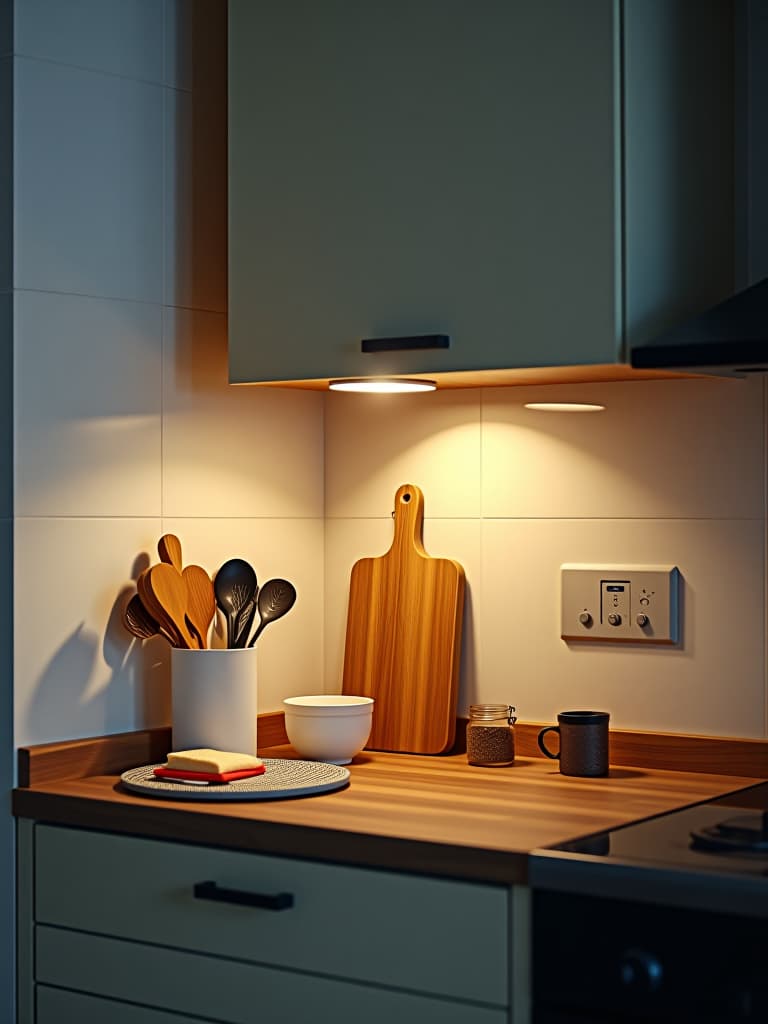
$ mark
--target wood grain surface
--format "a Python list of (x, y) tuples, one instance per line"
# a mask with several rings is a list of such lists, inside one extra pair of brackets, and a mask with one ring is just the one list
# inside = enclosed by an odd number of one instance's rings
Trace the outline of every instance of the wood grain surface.
[(208, 649), (208, 633), (216, 611), (216, 600), (212, 581), (205, 569), (197, 565), (189, 565), (183, 569), (182, 575), (187, 587), (187, 601), (186, 616), (194, 631), (193, 635), (201, 648)]
[[(690, 379), (701, 378), (700, 374), (658, 370), (644, 370), (634, 369), (627, 364), (611, 364), (586, 365), (462, 371), (423, 374), (398, 374), (398, 377), (419, 379), (426, 376), (436, 382), (439, 390), (488, 387), (523, 386), (534, 384), (604, 382), (631, 380)], [(254, 386), (302, 389), (328, 391), (330, 378), (280, 381), (254, 382), (245, 386)]]
[(465, 581), (463, 568), (451, 559), (429, 557), (422, 544), (424, 497), (418, 486), (406, 484), (396, 490), (394, 514), (394, 536), (391, 548), (384, 556), (360, 559), (352, 568), (347, 623), (342, 693), (369, 696), (375, 699), (369, 749), (439, 755), (450, 749), (454, 742)]
[[(560, 776), (555, 762), (522, 757), (510, 768), (483, 768), (468, 766), (465, 754), (440, 757), (364, 752), (351, 764), (351, 784), (345, 789), (311, 798), (238, 804), (199, 804), (147, 798), (124, 791), (115, 770), (84, 777), (48, 781), (13, 791), (13, 811), (18, 816), (72, 825), (296, 856), (499, 882), (524, 882), (528, 853), (534, 849), (651, 816), (737, 790), (761, 780), (747, 778), (613, 766), (607, 779), (577, 779)], [(266, 756), (294, 757), (289, 746), (260, 751)]]

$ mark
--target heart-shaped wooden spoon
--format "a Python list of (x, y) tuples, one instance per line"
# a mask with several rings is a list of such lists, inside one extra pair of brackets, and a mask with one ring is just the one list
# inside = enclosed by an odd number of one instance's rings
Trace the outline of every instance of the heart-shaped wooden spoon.
[(191, 565), (184, 568), (182, 575), (187, 585), (187, 605), (186, 616), (192, 632), (198, 641), (201, 648), (205, 650), (208, 646), (207, 640), (209, 629), (215, 613), (216, 605), (213, 584), (207, 572), (201, 566)]
[(147, 584), (147, 578), (149, 569), (145, 569), (138, 577), (136, 581), (137, 594), (148, 620), (155, 622), (158, 628), (166, 637), (172, 645), (177, 647), (183, 646), (176, 630), (172, 628), (166, 623), (161, 627), (157, 621), (156, 616), (154, 611), (156, 604)]
[(195, 648), (197, 644), (190, 631), (186, 621), (188, 599), (187, 584), (183, 576), (171, 564), (160, 563), (149, 568), (140, 577), (141, 585), (139, 592), (146, 607), (162, 627), (179, 640), (178, 647)]

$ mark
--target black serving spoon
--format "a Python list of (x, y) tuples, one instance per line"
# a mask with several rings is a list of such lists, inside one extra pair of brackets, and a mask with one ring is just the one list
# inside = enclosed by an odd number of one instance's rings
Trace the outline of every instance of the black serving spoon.
[(253, 567), (243, 559), (233, 558), (224, 563), (216, 574), (214, 581), (214, 591), (217, 605), (225, 615), (227, 626), (227, 646), (231, 648), (235, 647), (238, 633), (237, 626), (237, 617), (252, 601), (257, 588), (257, 578)]
[(258, 594), (257, 606), (260, 619), (259, 626), (247, 646), (252, 648), (265, 627), (271, 622), (282, 617), (291, 609), (296, 599), (296, 590), (291, 583), (283, 579), (271, 579), (264, 584)]

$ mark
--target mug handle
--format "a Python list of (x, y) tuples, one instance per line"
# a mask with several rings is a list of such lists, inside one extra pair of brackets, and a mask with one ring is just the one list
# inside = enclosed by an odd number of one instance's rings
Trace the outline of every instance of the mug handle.
[(551, 759), (560, 759), (560, 752), (556, 753), (552, 753), (546, 746), (544, 740), (545, 734), (551, 731), (560, 733), (560, 730), (558, 726), (549, 726), (540, 731), (537, 739), (539, 748), (545, 756)]

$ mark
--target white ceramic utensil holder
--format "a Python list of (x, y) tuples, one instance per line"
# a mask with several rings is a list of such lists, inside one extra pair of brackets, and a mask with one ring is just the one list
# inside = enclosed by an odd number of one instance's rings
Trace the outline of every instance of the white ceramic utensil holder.
[(171, 660), (172, 682), (172, 742), (174, 751), (201, 748), (207, 748), (255, 755), (257, 751), (257, 688), (256, 647), (241, 649), (219, 649), (197, 650), (173, 648)]

